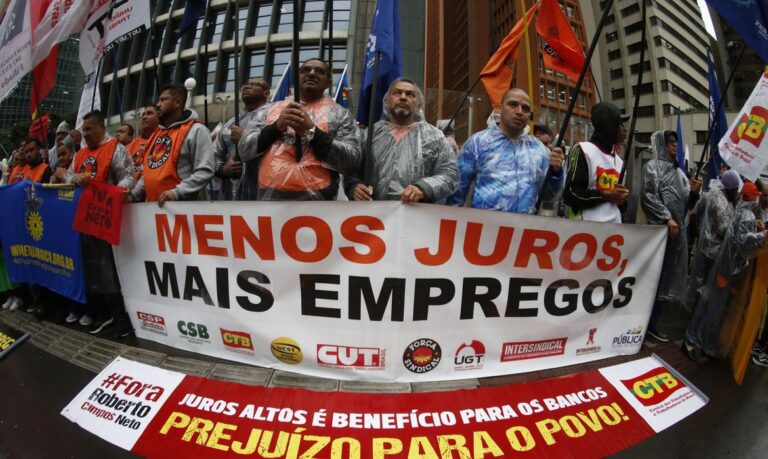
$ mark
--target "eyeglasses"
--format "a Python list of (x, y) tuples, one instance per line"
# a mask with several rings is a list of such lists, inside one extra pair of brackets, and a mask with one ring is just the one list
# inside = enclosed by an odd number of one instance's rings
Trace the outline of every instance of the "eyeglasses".
[(316, 66), (303, 66), (301, 67), (300, 67), (299, 71), (301, 75), (309, 75), (313, 70), (316, 75), (321, 76), (325, 76), (327, 75), (327, 71), (324, 67)]

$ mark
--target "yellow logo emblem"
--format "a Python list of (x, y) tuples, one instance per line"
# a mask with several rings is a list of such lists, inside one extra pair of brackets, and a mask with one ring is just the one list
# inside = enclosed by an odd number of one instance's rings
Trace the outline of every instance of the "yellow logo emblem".
[(270, 346), (272, 354), (280, 361), (291, 365), (299, 364), (303, 359), (302, 351), (298, 343), (293, 339), (286, 337), (280, 337), (272, 341)]

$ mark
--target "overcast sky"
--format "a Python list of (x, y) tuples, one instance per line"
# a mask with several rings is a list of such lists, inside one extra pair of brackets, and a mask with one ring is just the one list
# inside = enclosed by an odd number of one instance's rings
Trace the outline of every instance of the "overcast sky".
[(700, 8), (705, 27), (708, 33), (714, 38), (716, 38), (715, 34), (714, 29), (707, 5), (706, 4), (705, 0), (697, 0)]

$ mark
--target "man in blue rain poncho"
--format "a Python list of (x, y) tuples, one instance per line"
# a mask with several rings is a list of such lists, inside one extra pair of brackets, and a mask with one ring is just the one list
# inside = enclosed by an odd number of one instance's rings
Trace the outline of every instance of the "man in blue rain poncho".
[(453, 150), (442, 132), (425, 121), (423, 111), (424, 97), (418, 86), (411, 79), (399, 78), (392, 83), (385, 97), (382, 119), (375, 123), (372, 144), (372, 154), (368, 153), (363, 140), (363, 164), (358, 171), (345, 177), (345, 190), (349, 199), (359, 201), (382, 200), (400, 200), (404, 202), (424, 202), (431, 203), (443, 201), (455, 191), (457, 180), (457, 168)]
[(506, 92), (501, 101), (499, 123), (489, 123), (489, 128), (470, 137), (464, 145), (458, 157), (460, 180), (459, 188), (449, 200), (449, 204), (459, 206), (465, 203), (472, 184), (475, 189), (469, 201), (471, 207), (476, 208), (531, 214), (536, 212), (536, 202), (548, 169), (553, 170), (544, 189), (544, 200), (553, 199), (562, 187), (563, 179), (563, 154), (561, 149), (550, 150), (539, 139), (523, 133), (531, 118), (530, 98), (523, 89), (514, 88)]
[(707, 279), (705, 287), (702, 291), (692, 319), (686, 331), (685, 352), (693, 361), (704, 361), (708, 356), (723, 357), (724, 353), (718, 339), (722, 323), (734, 295), (741, 284), (741, 280), (751, 259), (755, 258), (761, 250), (765, 249), (768, 232), (757, 229), (756, 216), (759, 212), (758, 193), (754, 183), (746, 183), (742, 192), (742, 200), (738, 202), (728, 227), (714, 265)]
[(689, 180), (681, 169), (677, 165), (677, 134), (672, 131), (656, 131), (651, 137), (651, 146), (655, 157), (647, 163), (643, 170), (643, 187), (641, 197), (641, 204), (650, 224), (668, 226), (668, 237), (656, 297), (648, 327), (648, 334), (662, 343), (670, 340), (660, 325), (660, 318), (671, 304), (680, 304), (684, 301), (687, 287), (686, 283), (688, 260), (685, 220), (689, 204), (689, 192), (698, 193), (702, 182), (695, 180)]

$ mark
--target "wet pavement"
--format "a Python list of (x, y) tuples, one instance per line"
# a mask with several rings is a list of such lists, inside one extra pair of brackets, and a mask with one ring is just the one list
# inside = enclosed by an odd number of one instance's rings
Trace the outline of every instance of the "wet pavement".
[(405, 384), (342, 382), (233, 363), (176, 349), (133, 337), (119, 341), (95, 338), (78, 329), (37, 321), (30, 314), (1, 311), (0, 321), (16, 328), (31, 332), (33, 336), (0, 361), (0, 458), (106, 458), (135, 457), (129, 453), (85, 431), (59, 414), (61, 410), (106, 364), (119, 355), (146, 363), (194, 375), (235, 382), (276, 387), (300, 387), (324, 391), (416, 392), (499, 385), (554, 377), (610, 365), (647, 356), (654, 352), (679, 371), (711, 399), (707, 406), (665, 431), (614, 456), (622, 458), (762, 458), (768, 455), (768, 376), (765, 368), (749, 365), (742, 387), (735, 385), (727, 362), (716, 361), (700, 364), (691, 363), (674, 343), (647, 347), (638, 355), (613, 358), (586, 364), (531, 373), (439, 383)]

